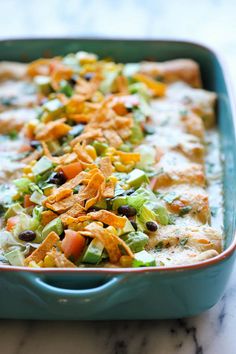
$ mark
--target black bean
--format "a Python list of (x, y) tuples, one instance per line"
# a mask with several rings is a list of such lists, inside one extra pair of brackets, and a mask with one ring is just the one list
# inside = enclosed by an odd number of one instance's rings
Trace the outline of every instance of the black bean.
[(69, 84), (73, 87), (76, 85), (77, 81), (77, 77), (76, 76), (72, 76), (68, 81)]
[(19, 239), (23, 241), (29, 242), (33, 241), (36, 237), (36, 233), (34, 231), (30, 230), (24, 230), (26, 231), (22, 231), (18, 236)]
[(33, 139), (30, 143), (30, 146), (34, 149), (39, 149), (37, 148), (41, 147), (41, 145), (40, 141), (34, 140)]
[(135, 216), (137, 212), (135, 208), (128, 205), (123, 205), (118, 208), (118, 213), (126, 216), (129, 217)]
[(137, 228), (137, 223), (133, 221), (130, 221), (130, 222), (132, 225), (135, 231), (137, 231), (138, 227)]
[(146, 227), (149, 231), (153, 232), (157, 231), (158, 225), (157, 227), (157, 223), (152, 221), (148, 221), (147, 223), (146, 221)]
[(133, 111), (133, 106), (126, 105), (125, 107), (126, 109), (129, 113)]
[(65, 236), (65, 231), (63, 229), (63, 231), (59, 236), (61, 241), (62, 240), (63, 240)]
[(94, 77), (94, 73), (90, 72), (89, 72), (84, 75), (84, 79), (87, 81), (89, 81)]
[(101, 209), (95, 206), (91, 207), (86, 211), (89, 212), (87, 213), (94, 212), (101, 210)]
[(57, 172), (55, 172), (48, 181), (48, 183), (56, 184), (57, 185), (61, 185), (65, 183), (66, 182), (66, 178), (63, 172), (61, 171)]

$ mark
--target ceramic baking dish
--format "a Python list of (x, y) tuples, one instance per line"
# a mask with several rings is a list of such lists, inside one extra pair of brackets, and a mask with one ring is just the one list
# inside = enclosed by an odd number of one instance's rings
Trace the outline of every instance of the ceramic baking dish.
[(195, 315), (212, 307), (224, 293), (234, 263), (236, 243), (235, 232), (236, 198), (236, 152), (234, 122), (235, 115), (230, 88), (221, 64), (216, 54), (206, 47), (194, 43), (177, 41), (141, 40), (66, 39), (45, 39), (25, 40), (5, 40), (0, 42), (0, 60), (28, 61), (44, 56), (62, 55), (71, 52), (82, 50), (95, 52), (101, 56), (110, 57), (122, 62), (135, 62), (145, 59), (150, 59), (160, 61), (178, 58), (191, 58), (197, 61), (200, 65), (203, 78), (204, 88), (217, 92), (219, 98), (217, 109), (218, 126), (221, 136), (221, 147), (224, 158), (224, 201), (225, 205), (224, 226), (226, 236), (224, 252), (216, 257), (194, 265), (156, 268), (117, 269), (35, 269), (0, 266), (0, 318), (35, 319), (81, 319), (85, 320), (126, 319), (157, 319), (185, 317)]

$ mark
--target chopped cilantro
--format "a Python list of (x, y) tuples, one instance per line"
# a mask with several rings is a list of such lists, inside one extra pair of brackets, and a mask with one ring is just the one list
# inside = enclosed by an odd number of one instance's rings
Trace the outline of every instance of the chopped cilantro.
[(215, 206), (211, 207), (211, 216), (214, 217), (216, 216), (218, 211), (218, 207), (213, 207)]
[(155, 246), (155, 250), (158, 252), (160, 252), (163, 248), (164, 246), (163, 241), (162, 241), (158, 242), (159, 243)]
[(180, 240), (179, 243), (181, 246), (185, 246), (188, 241), (188, 238), (184, 238)]
[(181, 209), (179, 213), (180, 218), (181, 217), (189, 213), (192, 209), (192, 207), (190, 206), (186, 206), (182, 208)]
[(18, 132), (15, 130), (10, 131), (8, 134), (7, 134), (11, 140), (16, 140), (18, 137)]

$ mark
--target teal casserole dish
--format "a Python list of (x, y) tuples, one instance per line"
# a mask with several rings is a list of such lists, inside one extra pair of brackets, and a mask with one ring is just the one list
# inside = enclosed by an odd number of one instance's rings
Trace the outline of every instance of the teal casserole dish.
[(218, 57), (209, 49), (198, 44), (176, 41), (165, 41), (82, 39), (39, 39), (37, 40), (6, 40), (0, 42), (0, 60), (25, 61), (30, 61), (39, 57), (61, 55), (79, 50), (92, 51), (103, 57), (113, 57), (116, 61), (127, 62), (137, 62), (144, 59), (149, 59), (161, 61), (179, 58), (190, 58), (200, 63), (204, 87), (209, 90), (215, 91), (218, 95), (218, 105), (217, 109), (218, 127), (221, 137), (221, 147), (224, 158), (223, 170), (224, 174), (224, 202), (225, 212), (224, 216), (225, 250), (217, 257), (191, 265), (167, 267), (127, 268), (111, 268), (35, 269), (16, 267), (0, 266), (0, 318), (30, 319), (64, 319), (87, 320), (126, 319), (161, 319), (187, 317), (198, 314), (210, 308), (220, 299), (224, 292), (234, 264), (236, 243), (235, 230), (235, 216), (236, 190), (233, 185), (236, 178), (236, 155), (234, 121), (235, 115), (230, 87)]

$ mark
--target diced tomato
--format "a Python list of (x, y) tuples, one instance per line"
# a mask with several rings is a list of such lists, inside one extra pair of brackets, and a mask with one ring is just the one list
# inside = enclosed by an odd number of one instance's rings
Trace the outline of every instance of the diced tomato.
[(27, 207), (33, 206), (36, 204), (34, 203), (30, 200), (30, 195), (26, 194), (24, 197), (24, 208), (29, 208)]
[(155, 176), (154, 178), (152, 178), (149, 185), (152, 191), (153, 189), (155, 192), (155, 186), (157, 179)]
[(85, 246), (85, 239), (80, 233), (73, 230), (65, 230), (65, 236), (63, 240), (62, 239), (61, 247), (66, 257), (70, 257), (72, 256), (76, 261), (82, 253), (83, 250)]
[(82, 171), (82, 167), (80, 162), (76, 162), (69, 164), (62, 167), (61, 168), (61, 169), (67, 179), (71, 179), (76, 176), (76, 175)]
[(10, 217), (7, 221), (6, 229), (7, 231), (11, 231), (14, 227), (19, 221), (20, 220), (19, 215), (14, 216)]

